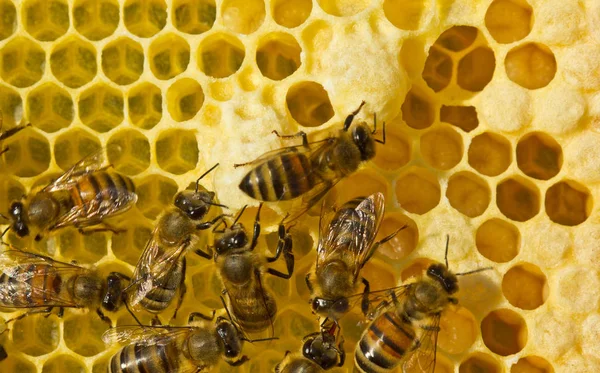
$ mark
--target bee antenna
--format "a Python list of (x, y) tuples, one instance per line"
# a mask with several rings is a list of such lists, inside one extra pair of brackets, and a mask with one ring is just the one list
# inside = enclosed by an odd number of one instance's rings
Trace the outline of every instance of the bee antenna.
[(365, 101), (361, 101), (361, 102), (358, 108), (345, 118), (343, 130), (346, 132), (352, 123), (354, 118), (365, 104)]
[(2, 244), (6, 244), (2, 239), (10, 229), (10, 226), (6, 228), (0, 236), (0, 243)]
[(211, 202), (206, 202), (206, 204), (214, 206), (216, 206), (224, 208), (228, 208), (228, 206), (222, 204)]
[(0, 217), (4, 218), (2, 219), (10, 220), (8, 217), (0, 213)]
[(237, 222), (241, 217), (248, 205), (245, 205), (240, 211), (232, 224), (232, 226), (236, 224)]
[(200, 180), (203, 178), (217, 167), (219, 166), (219, 163), (217, 163), (203, 174), (196, 180), (196, 184), (195, 193), (198, 193), (199, 185)]
[(449, 240), (449, 235), (447, 233), (446, 238), (445, 255), (445, 262), (446, 268), (449, 268), (448, 259)]
[(377, 121), (376, 114), (374, 111), (373, 116), (374, 127), (372, 133), (373, 134), (375, 134), (377, 129)]
[(482, 268), (466, 272), (458, 273), (455, 274), (455, 276), (462, 276), (469, 275), (485, 271), (493, 269), (493, 267), (484, 267), (486, 268)]

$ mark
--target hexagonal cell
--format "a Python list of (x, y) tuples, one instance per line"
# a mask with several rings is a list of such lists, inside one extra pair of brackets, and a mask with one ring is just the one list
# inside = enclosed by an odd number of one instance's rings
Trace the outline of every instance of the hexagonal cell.
[(351, 16), (356, 14), (362, 11), (367, 8), (370, 4), (372, 0), (317, 0), (317, 2), (322, 9), (326, 12), (332, 15), (341, 17), (344, 16)]
[(522, 39), (530, 33), (533, 23), (533, 9), (526, 0), (494, 0), (487, 10), (485, 17), (485, 24), (492, 37), (498, 42), (506, 44), (514, 42)]
[(101, 145), (96, 136), (80, 128), (74, 128), (60, 135), (56, 140), (54, 146), (54, 155), (56, 162), (61, 169), (65, 171), (67, 170), (80, 160), (96, 152), (101, 149)]
[(505, 60), (505, 66), (506, 72), (510, 80), (525, 88), (533, 90), (547, 86), (553, 79), (556, 73), (557, 65), (553, 52), (549, 48), (542, 44), (538, 43), (527, 43), (518, 46), (510, 50), (507, 54)]
[(286, 101), (287, 107), (293, 119), (303, 126), (310, 127), (316, 127), (325, 123), (334, 116), (334, 112), (328, 94), (321, 84), (310, 81), (304, 81), (295, 84), (290, 87), (286, 96)]
[(190, 34), (200, 34), (211, 29), (216, 19), (216, 6), (214, 0), (175, 0), (173, 3), (173, 24), (179, 31)]
[(93, 45), (78, 38), (73, 36), (63, 41), (54, 48), (50, 57), (50, 65), (53, 75), (64, 84), (71, 88), (78, 88), (90, 82), (96, 75), (97, 71), (96, 52)]
[(294, 28), (304, 23), (309, 16), (312, 10), (312, 0), (275, 0), (271, 2), (272, 10), (272, 16), (276, 23), (287, 28)]
[(420, 214), (424, 214), (434, 208), (439, 203), (441, 196), (441, 189), (437, 177), (428, 170), (422, 168), (412, 167), (404, 172), (396, 179), (395, 186), (396, 198), (402, 209), (412, 213)]
[(519, 230), (511, 223), (497, 218), (492, 218), (480, 225), (476, 233), (476, 246), (479, 253), (488, 259), (498, 263), (502, 263), (509, 262), (519, 254), (521, 243), (521, 238)]
[(154, 35), (163, 29), (166, 24), (167, 14), (167, 5), (164, 0), (127, 0), (124, 5), (124, 15), (123, 19), (126, 27), (132, 34), (144, 38), (148, 38)]
[(397, 285), (396, 271), (392, 268), (391, 263), (386, 263), (385, 261), (374, 258), (367, 262), (361, 271), (361, 275), (368, 279), (372, 289), (388, 289)]
[(198, 49), (198, 67), (202, 72), (211, 77), (220, 78), (228, 77), (238, 71), (242, 64), (245, 57), (245, 48), (239, 39), (231, 35), (222, 33), (218, 33), (210, 36), (202, 41)]
[(365, 168), (367, 169), (362, 169), (345, 178), (336, 185), (334, 191), (336, 203), (337, 205), (341, 205), (354, 198), (368, 196), (374, 193), (381, 192), (387, 199), (389, 195), (389, 184), (387, 180), (372, 169)]
[[(402, 364), (402, 369), (400, 370), (404, 373), (423, 373), (423, 367), (429, 366), (431, 362), (431, 353), (426, 351), (426, 349), (417, 349), (414, 353), (410, 354), (406, 362)], [(436, 355), (436, 363), (434, 373), (454, 373), (454, 363), (439, 352)]]
[(241, 34), (250, 34), (257, 30), (261, 26), (264, 21), (265, 15), (265, 5), (263, 0), (224, 0), (221, 6), (221, 12), (224, 25), (232, 31)]
[(570, 180), (564, 180), (553, 185), (547, 190), (545, 198), (545, 207), (546, 213), (551, 220), (556, 223), (567, 226), (575, 226), (580, 224), (587, 220), (592, 210), (593, 200), (592, 196), (588, 188), (577, 182)]
[(504, 372), (504, 368), (498, 360), (488, 354), (477, 352), (472, 354), (460, 364), (458, 372), (461, 373), (479, 373), (483, 372), (488, 373), (500, 373)]
[(519, 167), (526, 175), (536, 179), (547, 180), (558, 174), (562, 166), (563, 160), (562, 148), (554, 138), (542, 132), (534, 132), (523, 136), (519, 141), (516, 150), (517, 163)]
[(467, 308), (459, 306), (452, 306), (445, 309), (442, 313), (440, 320), (440, 332), (438, 335), (438, 347), (450, 354), (460, 354), (466, 352), (476, 341), (479, 332), (477, 323), (474, 316)]
[(430, 88), (437, 92), (441, 91), (448, 86), (452, 78), (453, 70), (453, 63), (452, 59), (449, 55), (434, 44), (429, 50), (422, 73), (422, 77)]
[(23, 105), (21, 97), (17, 91), (7, 86), (0, 84), (0, 117), (1, 125), (0, 132), (10, 129), (18, 125), (17, 121), (21, 120), (23, 109)]
[(50, 1), (40, 0), (29, 0), (24, 2), (23, 7), (23, 13), (22, 17), (25, 30), (36, 39), (42, 41), (53, 41), (65, 34), (69, 27), (70, 22), (69, 17), (69, 11), (67, 2), (63, 0), (54, 0)]
[(27, 98), (27, 116), (32, 125), (42, 130), (42, 131), (51, 133), (67, 127), (72, 122), (74, 114), (73, 102), (69, 93), (65, 90), (53, 83), (46, 83), (31, 91)]
[(97, 41), (105, 38), (113, 34), (119, 24), (120, 14), (119, 3), (115, 0), (76, 0), (74, 6), (73, 12), (74, 26), (78, 33), (90, 40)]
[(256, 62), (262, 74), (268, 78), (275, 80), (281, 80), (293, 74), (299, 67), (301, 63), (300, 55), (302, 51), (300, 46), (292, 35), (283, 33), (271, 33), (262, 38), (258, 46), (256, 54)]
[(178, 190), (178, 186), (173, 180), (161, 175), (150, 175), (137, 182), (136, 191), (138, 197), (137, 206), (144, 215), (150, 219), (156, 219), (158, 215), (165, 211), (168, 207), (172, 206), (174, 196)]
[(478, 92), (483, 90), (492, 79), (496, 64), (494, 53), (488, 46), (480, 46), (470, 52), (459, 61), (457, 72), (457, 84), (464, 89), (473, 92)]
[(505, 297), (512, 305), (521, 309), (530, 310), (536, 309), (544, 303), (548, 297), (549, 289), (546, 276), (536, 265), (529, 263), (522, 263), (514, 266), (505, 273), (502, 282), (502, 291)]
[[(12, 201), (19, 200), (25, 193), (25, 189), (22, 184), (12, 178), (13, 177), (5, 176), (0, 179), (0, 192), (3, 197), (0, 201), (0, 213), (4, 213), (8, 211), (9, 206)], [(4, 222), (4, 218), (0, 221)]]
[(510, 369), (510, 373), (554, 373), (555, 371), (551, 364), (548, 361), (541, 357), (533, 355), (520, 358), (517, 363), (513, 364)]
[(167, 94), (167, 106), (170, 114), (173, 119), (180, 122), (192, 119), (198, 112), (201, 108), (204, 101), (204, 93), (201, 86), (196, 80), (188, 78), (183, 78), (172, 84), (169, 88)]
[(527, 343), (527, 326), (525, 321), (521, 315), (509, 309), (499, 309), (489, 313), (481, 322), (481, 328), (482, 338), (486, 346), (493, 352), (502, 356), (507, 356), (517, 353), (523, 349)]
[(124, 101), (121, 91), (111, 87), (105, 83), (100, 83), (91, 87), (82, 93), (79, 99), (78, 105), (79, 109), (79, 116), (83, 124), (98, 132), (106, 132), (111, 130), (120, 124), (124, 118)]
[(188, 130), (168, 130), (161, 133), (156, 141), (156, 154), (158, 165), (164, 170), (173, 174), (180, 175), (192, 170), (196, 167), (199, 157), (198, 145), (194, 131)]
[(2, 156), (2, 164), (14, 174), (19, 177), (32, 177), (40, 174), (49, 168), (51, 157), (50, 146), (47, 138), (35, 130), (30, 127), (21, 131), (3, 142), (3, 147), (9, 147), (11, 151), (5, 152)]
[(117, 258), (133, 266), (136, 265), (147, 243), (151, 236), (153, 227), (141, 224), (136, 224), (135, 226), (123, 232), (112, 235), (111, 244), (111, 250)]
[(159, 37), (152, 42), (149, 49), (148, 54), (150, 61), (150, 67), (152, 72), (158, 79), (165, 80), (173, 78), (186, 70), (190, 60), (190, 46), (184, 39), (177, 35), (170, 33)]
[(406, 96), (401, 108), (402, 114), (402, 118), (408, 126), (417, 129), (425, 129), (432, 125), (435, 119), (434, 99), (423, 90), (413, 86)]
[[(331, 42), (333, 38), (333, 29), (329, 23), (323, 20), (316, 20), (305, 27), (302, 32), (302, 38), (306, 47), (306, 49), (313, 52), (317, 51), (326, 50)], [(310, 59), (306, 61), (310, 65)]]
[(57, 241), (59, 244), (60, 251), (63, 256), (72, 260), (75, 260), (81, 263), (95, 263), (104, 257), (107, 253), (107, 238), (105, 233), (96, 233), (81, 235), (76, 229), (68, 228), (70, 229), (61, 230), (57, 235)]
[(219, 296), (223, 287), (222, 283), (213, 267), (208, 266), (199, 271), (192, 276), (192, 287), (196, 300), (201, 304), (209, 309), (213, 309), (222, 307), (222, 304), (219, 298)]
[(0, 19), (0, 41), (5, 39), (12, 35), (16, 28), (17, 22), (17, 18), (16, 9), (12, 1), (8, 0), (2, 0), (0, 3), (0, 12), (3, 16)]
[(403, 283), (411, 277), (417, 277), (422, 276), (424, 272), (434, 261), (428, 258), (417, 258), (409, 265), (402, 270), (401, 275), (401, 279)]
[(540, 197), (538, 189), (534, 184), (518, 176), (506, 179), (497, 185), (496, 193), (497, 197), (496, 203), (501, 212), (507, 217), (512, 220), (523, 222), (529, 220), (539, 213), (540, 207)]
[(162, 93), (160, 89), (152, 83), (144, 82), (131, 89), (128, 94), (128, 107), (129, 119), (134, 125), (143, 129), (150, 129), (160, 122), (162, 115)]
[(129, 38), (125, 37), (121, 37), (113, 41), (105, 46), (102, 52), (102, 66), (104, 74), (112, 81), (120, 85), (128, 85), (138, 80), (143, 71), (144, 57), (144, 53), (140, 44)]
[(450, 128), (442, 127), (438, 127), (427, 132), (420, 137), (420, 150), (423, 157), (426, 162), (433, 167), (442, 170), (449, 170), (458, 164), (462, 158), (463, 150), (463, 145), (462, 138), (457, 132)]
[(393, 260), (399, 260), (407, 256), (414, 251), (419, 240), (419, 232), (417, 224), (410, 218), (403, 214), (395, 213), (386, 213), (377, 235), (377, 241), (393, 233), (405, 225), (408, 226), (397, 234), (390, 240), (382, 245), (378, 249), (378, 253), (387, 257)]
[(427, 7), (430, 6), (425, 0), (385, 0), (383, 6), (384, 14), (388, 21), (401, 30), (418, 30), (421, 23), (421, 18), (425, 12)]
[(143, 171), (149, 167), (150, 163), (150, 145), (148, 140), (143, 134), (136, 130), (132, 129), (124, 129), (111, 136), (107, 144), (107, 153), (109, 162), (113, 165), (117, 171), (130, 175), (135, 175)]
[(16, 321), (11, 325), (12, 333), (12, 342), (14, 349), (31, 356), (39, 356), (47, 354), (55, 350), (58, 346), (60, 339), (60, 327), (58, 318), (55, 315), (48, 317), (42, 314), (33, 314)]
[(0, 370), (4, 372), (34, 373), (38, 373), (36, 366), (27, 360), (23, 357), (19, 356), (19, 354), (15, 354), (10, 351), (8, 353), (8, 357), (1, 361), (0, 362)]
[(372, 161), (381, 169), (392, 171), (404, 166), (411, 160), (412, 152), (412, 138), (401, 132), (399, 126), (389, 126), (386, 130), (386, 142), (385, 146), (377, 146), (376, 150), (376, 154)]
[(30, 86), (39, 81), (42, 77), (44, 73), (46, 56), (44, 51), (39, 45), (27, 38), (19, 36), (8, 42), (0, 51), (0, 77), (6, 82), (16, 87), (22, 88)]
[(491, 191), (486, 181), (480, 177), (468, 171), (463, 171), (452, 175), (449, 180), (446, 192), (446, 196), (450, 202), (451, 206), (463, 214), (471, 218), (479, 216), (485, 212), (491, 200)]
[(485, 132), (474, 137), (471, 141), (468, 151), (468, 164), (480, 173), (487, 176), (496, 176), (506, 171), (512, 162), (510, 141), (498, 134), (490, 132)]
[(107, 349), (101, 338), (103, 333), (110, 327), (106, 322), (102, 321), (98, 315), (94, 312), (90, 312), (86, 314), (71, 314), (66, 316), (64, 320), (64, 340), (67, 347), (78, 355), (89, 357), (97, 354)]
[(442, 122), (449, 123), (456, 127), (461, 128), (464, 132), (469, 132), (477, 128), (479, 123), (476, 108), (473, 106), (450, 106), (442, 105), (440, 112), (440, 121)]
[(460, 25), (458, 26), (453, 26), (442, 33), (433, 44), (452, 52), (458, 52), (466, 49), (473, 44), (476, 39), (479, 31), (476, 27)]
[(55, 356), (47, 360), (44, 364), (42, 369), (42, 373), (52, 373), (75, 372), (86, 372), (86, 367), (80, 362), (81, 361), (70, 355), (63, 354)]

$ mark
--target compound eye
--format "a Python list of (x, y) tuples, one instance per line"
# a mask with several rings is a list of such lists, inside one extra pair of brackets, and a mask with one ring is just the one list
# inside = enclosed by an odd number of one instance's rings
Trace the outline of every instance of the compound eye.
[(320, 298), (315, 298), (312, 302), (312, 306), (313, 310), (318, 311), (316, 312), (329, 308), (330, 306), (330, 302), (324, 299)]
[(362, 127), (357, 127), (354, 132), (354, 139), (356, 143), (362, 144), (363, 143), (367, 141), (368, 135), (364, 128)]
[(246, 243), (246, 234), (242, 232), (237, 232), (234, 237), (234, 241), (235, 247), (241, 247), (245, 245)]
[(348, 310), (349, 306), (349, 303), (347, 298), (342, 298), (338, 300), (337, 300), (334, 305), (334, 311), (337, 313), (344, 313)]
[(14, 225), (14, 230), (16, 234), (20, 237), (24, 237), (28, 235), (29, 234), (29, 230), (27, 226), (26, 225), (22, 223), (19, 223)]
[(206, 213), (206, 210), (204, 206), (200, 206), (202, 207), (190, 208), (188, 214), (188, 215), (191, 219), (196, 220), (198, 220), (204, 217)]

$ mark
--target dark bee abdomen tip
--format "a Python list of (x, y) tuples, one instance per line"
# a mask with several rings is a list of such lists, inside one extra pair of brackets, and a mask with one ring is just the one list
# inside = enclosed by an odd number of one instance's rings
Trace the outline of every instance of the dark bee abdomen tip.
[(254, 198), (254, 190), (253, 183), (251, 179), (253, 172), (251, 171), (244, 176), (240, 182), (238, 186), (240, 190), (247, 194), (249, 196)]

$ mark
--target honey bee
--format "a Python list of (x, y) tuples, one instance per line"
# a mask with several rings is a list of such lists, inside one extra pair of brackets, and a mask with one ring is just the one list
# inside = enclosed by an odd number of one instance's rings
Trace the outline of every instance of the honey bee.
[[(108, 373), (134, 373), (141, 372), (164, 373), (181, 373), (204, 372), (208, 371), (222, 359), (232, 366), (238, 366), (248, 361), (248, 357), (242, 354), (243, 342), (248, 340), (240, 334), (234, 323), (223, 317), (218, 317), (215, 322), (214, 327), (196, 326), (177, 327), (159, 326), (123, 326), (110, 329), (101, 337), (107, 345), (115, 342), (126, 343), (111, 359), (108, 369)], [(188, 323), (192, 322), (197, 314), (191, 314)]]
[[(29, 126), (32, 124), (28, 124), (24, 126), (18, 126), (10, 129), (4, 132), (0, 132), (0, 142), (12, 136)], [(0, 156), (9, 150), (8, 146), (7, 148), (0, 148)], [(2, 116), (0, 112), (0, 130), (1, 130), (3, 122)]]
[(256, 333), (266, 330), (270, 326), (273, 333), (273, 319), (278, 309), (274, 298), (264, 287), (262, 283), (262, 274), (265, 264), (274, 262), (283, 254), (287, 269), (287, 274), (271, 268), (266, 268), (266, 273), (289, 280), (293, 272), (294, 264), (294, 257), (292, 253), (292, 240), (282, 223), (278, 226), (279, 239), (275, 255), (271, 257), (265, 257), (254, 252), (260, 233), (260, 224), (259, 217), (262, 206), (260, 204), (255, 220), (252, 239), (248, 240), (248, 235), (243, 225), (237, 222), (245, 210), (245, 206), (240, 212), (229, 228), (222, 219), (225, 229), (215, 230), (214, 248), (215, 252), (214, 259), (230, 303), (230, 308), (233, 319), (245, 332)]
[(441, 313), (451, 304), (457, 304), (458, 300), (453, 295), (459, 290), (457, 276), (467, 275), (480, 272), (492, 268), (483, 268), (463, 273), (452, 273), (449, 269), (447, 260), (449, 237), (447, 237), (446, 248), (445, 264), (437, 263), (431, 264), (426, 271), (426, 275), (419, 278), (408, 284), (400, 286), (390, 292), (391, 302), (384, 300), (370, 314), (372, 321), (363, 333), (361, 338), (355, 349), (355, 370), (364, 373), (377, 373), (390, 372), (401, 363), (406, 361), (417, 351), (423, 356), (419, 360), (420, 369), (425, 372), (434, 372), (436, 363), (437, 336), (440, 330), (440, 321)]
[(106, 230), (118, 232), (103, 220), (124, 212), (131, 208), (137, 201), (134, 184), (131, 179), (112, 170), (110, 165), (102, 167), (104, 159), (102, 150), (83, 159), (55, 180), (36, 193), (28, 195), (25, 202), (15, 200), (10, 206), (9, 215), (12, 220), (12, 229), (20, 237), (29, 236), (31, 226), (40, 232), (34, 237), (38, 241), (46, 234), (64, 227), (73, 226), (79, 229), (83, 233)]
[(35, 309), (8, 321), (14, 321), (35, 313), (50, 313), (53, 308), (59, 308), (59, 316), (61, 316), (65, 308), (96, 308), (97, 315), (111, 326), (111, 320), (103, 314), (102, 309), (113, 312), (120, 308), (122, 298), (121, 294), (129, 277), (117, 272), (111, 272), (106, 278), (102, 278), (96, 270), (81, 267), (73, 264), (57, 261), (49, 257), (27, 252), (11, 246), (0, 254), (0, 307), (14, 309)]
[[(138, 304), (146, 310), (152, 313), (160, 313), (168, 307), (179, 289), (179, 300), (173, 318), (175, 318), (186, 291), (185, 282), (185, 275), (186, 267), (185, 254), (194, 241), (198, 230), (208, 229), (219, 220), (223, 218), (223, 214), (210, 221), (202, 221), (212, 206), (226, 207), (214, 201), (215, 193), (198, 189), (200, 180), (218, 166), (218, 163), (197, 179), (195, 190), (185, 190), (177, 194), (174, 199), (174, 205), (161, 216), (136, 266), (131, 285), (126, 289), (129, 305), (134, 306)], [(200, 250), (195, 250), (199, 255), (210, 259), (211, 255)]]
[[(337, 335), (335, 332), (337, 325), (334, 323), (331, 327), (327, 328), (322, 327), (321, 331), (309, 334), (303, 338), (303, 345), (301, 349), (301, 354), (293, 354), (287, 351), (284, 358), (275, 368), (275, 373), (319, 373), (337, 366), (342, 367), (345, 362), (345, 352), (343, 346), (343, 339), (339, 339), (339, 327)], [(337, 339), (340, 342), (336, 346)]]
[[(319, 243), (317, 249), (317, 258), (312, 270), (306, 275), (306, 283), (311, 293), (311, 306), (314, 312), (321, 316), (337, 320), (350, 310), (352, 306), (350, 299), (357, 291), (361, 269), (373, 255), (379, 246), (393, 238), (404, 226), (378, 242), (374, 242), (385, 212), (385, 202), (383, 194), (378, 192), (367, 197), (358, 197), (347, 202), (338, 209), (322, 209), (320, 222)], [(369, 282), (364, 278), (360, 278), (365, 287), (361, 301), (361, 307), (364, 313), (368, 311), (370, 286)]]
[(254, 199), (271, 202), (290, 200), (303, 196), (301, 206), (288, 216), (287, 222), (294, 220), (313, 206), (337, 183), (342, 179), (355, 172), (363, 162), (370, 161), (375, 155), (375, 142), (385, 144), (385, 121), (383, 125), (383, 140), (376, 139), (372, 136), (376, 131), (376, 117), (374, 117), (374, 131), (370, 130), (366, 124), (362, 123), (355, 126), (349, 131), (354, 118), (365, 104), (364, 100), (357, 109), (346, 117), (343, 127), (336, 136), (331, 136), (321, 141), (309, 143), (306, 133), (300, 132), (294, 135), (279, 135), (275, 130), (274, 133), (281, 138), (289, 138), (302, 137), (302, 144), (278, 149), (264, 154), (252, 162), (233, 165), (237, 167), (249, 165), (253, 168), (243, 177), (239, 185), (239, 189)]

